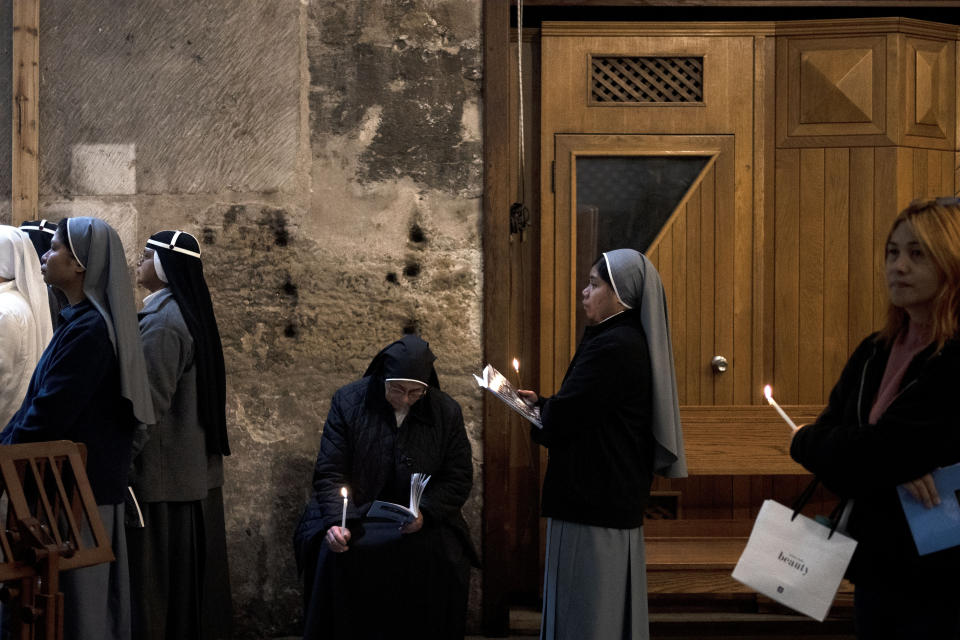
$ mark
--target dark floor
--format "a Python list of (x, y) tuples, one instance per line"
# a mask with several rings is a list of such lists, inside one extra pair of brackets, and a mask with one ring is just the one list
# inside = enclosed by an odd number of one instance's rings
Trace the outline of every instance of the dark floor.
[[(725, 606), (726, 611), (708, 610), (715, 608), (688, 604), (653, 603), (650, 618), (651, 640), (701, 640), (711, 638), (730, 640), (769, 640), (773, 639), (808, 640), (855, 640), (850, 608), (846, 606), (835, 606), (830, 616), (822, 623), (794, 613), (768, 601), (757, 606), (753, 599), (755, 611), (736, 611), (740, 606)], [(538, 635), (540, 613), (531, 609), (512, 609), (510, 616), (510, 634), (507, 640), (530, 640)], [(469, 636), (464, 640), (479, 640), (485, 636)]]
[[(744, 640), (855, 640), (851, 616), (851, 608), (847, 605), (834, 606), (829, 617), (822, 623), (793, 613), (768, 600), (757, 605), (756, 599), (750, 601), (753, 610), (746, 610), (743, 604), (728, 602), (717, 610), (716, 601), (709, 605), (690, 603), (651, 602), (650, 626), (651, 640), (703, 640), (707, 639)], [(531, 640), (539, 635), (540, 612), (533, 609), (514, 608), (510, 613), (510, 636), (499, 636), (508, 640)], [(464, 640), (481, 640), (489, 636), (469, 635)], [(278, 640), (300, 640), (298, 637)]]

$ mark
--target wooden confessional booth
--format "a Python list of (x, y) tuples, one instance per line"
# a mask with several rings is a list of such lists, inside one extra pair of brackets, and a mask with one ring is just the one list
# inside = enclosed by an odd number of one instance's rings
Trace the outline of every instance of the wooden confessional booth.
[[(678, 480), (657, 479), (646, 526), (649, 589), (654, 606), (658, 597), (705, 596), (741, 607), (755, 596), (729, 577), (764, 498), (790, 503), (810, 479), (788, 456), (789, 430), (761, 396), (764, 383), (798, 423), (816, 417), (852, 348), (880, 323), (885, 304), (881, 248), (891, 220), (912, 199), (958, 193), (958, 26), (907, 19), (877, 18), (857, 20), (715, 23), (622, 23), (548, 22), (521, 38), (526, 170), (518, 181), (517, 38), (504, 64), (510, 64), (509, 199), (522, 199), (531, 212), (529, 228), (510, 235), (487, 291), (508, 314), (501, 337), (487, 340), (487, 358), (505, 372), (512, 356), (521, 359), (521, 380), (549, 395), (558, 387), (582, 329), (580, 295), (590, 263), (602, 251), (626, 245), (645, 250), (660, 272), (666, 287), (690, 478)], [(485, 408), (485, 624), (496, 631), (509, 605), (536, 604), (542, 572), (543, 523), (538, 517), (538, 491), (547, 455), (529, 442), (526, 425), (490, 401)], [(828, 514), (832, 497), (821, 491), (808, 511)]]

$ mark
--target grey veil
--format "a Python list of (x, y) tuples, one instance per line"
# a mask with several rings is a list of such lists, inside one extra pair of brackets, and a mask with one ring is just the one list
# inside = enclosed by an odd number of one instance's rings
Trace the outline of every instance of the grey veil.
[(614, 290), (620, 302), (629, 308), (638, 310), (649, 346), (652, 374), (652, 429), (657, 445), (654, 457), (654, 472), (665, 477), (676, 478), (687, 476), (682, 429), (680, 420), (674, 364), (665, 293), (658, 273), (650, 261), (641, 253), (632, 249), (619, 249), (603, 253)]
[(121, 394), (131, 402), (134, 415), (142, 424), (156, 423), (149, 386), (133, 296), (133, 289), (121, 241), (115, 230), (105, 222), (96, 218), (78, 217), (67, 219), (67, 233), (70, 250), (85, 269), (84, 293), (103, 318), (119, 363)]

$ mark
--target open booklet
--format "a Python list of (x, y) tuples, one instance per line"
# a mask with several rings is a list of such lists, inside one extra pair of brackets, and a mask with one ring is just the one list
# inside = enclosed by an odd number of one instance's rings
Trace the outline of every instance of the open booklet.
[(374, 502), (367, 514), (367, 518), (381, 518), (403, 523), (411, 522), (417, 519), (419, 512), (419, 505), (424, 490), (431, 476), (427, 474), (415, 473), (411, 475), (410, 494), (410, 502), (408, 507), (393, 503), (378, 500)]
[(505, 404), (518, 413), (537, 427), (542, 429), (541, 417), (539, 408), (528, 404), (518, 396), (512, 384), (498, 371), (488, 363), (484, 368), (480, 376), (474, 375), (478, 385), (490, 391)]

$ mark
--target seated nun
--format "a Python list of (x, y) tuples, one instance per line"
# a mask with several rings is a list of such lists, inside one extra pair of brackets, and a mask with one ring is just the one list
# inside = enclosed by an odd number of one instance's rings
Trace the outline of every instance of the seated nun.
[[(363, 378), (341, 388), (334, 394), (324, 427), (313, 479), (313, 496), (294, 536), (298, 562), (303, 573), (305, 602), (305, 639), (386, 637), (463, 638), (470, 566), (478, 562), (461, 509), (471, 491), (473, 471), (472, 454), (459, 405), (440, 389), (429, 345), (418, 336), (408, 335), (383, 349), (372, 361)], [(420, 500), (418, 517), (405, 523), (372, 520), (366, 516), (376, 499), (409, 507), (411, 476), (416, 473), (431, 475)], [(346, 504), (340, 490), (347, 488)]]

